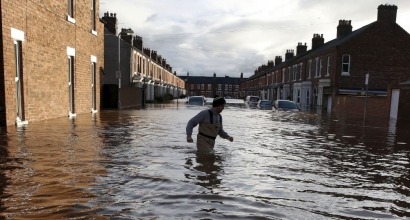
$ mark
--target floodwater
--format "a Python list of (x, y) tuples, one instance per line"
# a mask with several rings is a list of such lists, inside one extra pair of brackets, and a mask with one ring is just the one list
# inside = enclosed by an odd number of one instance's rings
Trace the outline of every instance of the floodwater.
[(405, 219), (410, 217), (410, 128), (394, 122), (386, 123), (363, 123), (341, 117), (308, 113), (283, 113), (247, 108), (240, 104), (228, 104), (223, 112), (224, 128), (235, 140), (231, 142), (217, 137), (214, 157), (200, 157), (195, 155), (195, 145), (186, 142), (185, 127), (188, 120), (201, 110), (210, 106), (188, 106), (183, 102), (164, 105), (150, 105), (144, 110), (103, 111), (93, 116), (88, 114), (78, 115), (74, 121), (67, 118), (30, 123), (27, 127), (14, 127), (0, 128), (0, 151), (1, 155), (0, 180), (0, 219), (324, 219)]

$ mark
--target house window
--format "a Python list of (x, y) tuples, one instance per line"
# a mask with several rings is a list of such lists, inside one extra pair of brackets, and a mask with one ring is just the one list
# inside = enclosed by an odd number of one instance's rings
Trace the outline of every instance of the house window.
[(228, 90), (228, 86), (229, 85), (225, 84), (224, 85), (225, 90)]
[(91, 30), (94, 31), (96, 30), (96, 15), (95, 17), (96, 13), (96, 0), (91, 0)]
[(199, 91), (201, 87), (200, 86), (202, 85), (198, 84), (197, 83), (197, 88)]
[(321, 77), (322, 67), (323, 60), (321, 58), (319, 61), (319, 68), (318, 77)]
[(229, 90), (232, 91), (232, 85), (229, 85)]
[(316, 58), (316, 62), (315, 65), (316, 63), (315, 68), (315, 77), (316, 79), (319, 75), (319, 58)]
[(208, 84), (208, 90), (211, 90), (211, 86), (212, 88), (211, 84)]
[(312, 60), (309, 60), (308, 76), (307, 78), (310, 79), (311, 77), (312, 64)]
[(191, 84), (190, 86), (192, 91), (194, 88), (194, 84)]
[(74, 0), (67, 0), (67, 20), (73, 23), (75, 23), (74, 14)]
[(288, 67), (288, 82), (292, 81), (291, 80), (291, 67)]
[(282, 71), (282, 83), (286, 82), (285, 81), (285, 68), (283, 68)]
[(297, 76), (297, 65), (294, 65), (293, 68), (293, 81), (295, 81), (297, 77), (296, 74)]
[[(218, 84), (218, 90), (222, 90), (222, 84)], [(219, 92), (219, 94), (220, 94), (220, 93)]]
[(235, 91), (238, 91), (239, 89), (239, 85), (236, 85), (235, 87)]
[(204, 90), (205, 85), (203, 84), (201, 84), (201, 90)]
[(329, 76), (330, 74), (330, 56), (328, 56), (327, 59), (327, 65), (326, 76)]
[(342, 57), (342, 71), (341, 75), (350, 75), (350, 55), (344, 54)]

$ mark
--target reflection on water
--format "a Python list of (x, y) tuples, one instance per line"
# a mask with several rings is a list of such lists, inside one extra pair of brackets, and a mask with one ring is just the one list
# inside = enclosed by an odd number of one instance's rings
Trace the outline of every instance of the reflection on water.
[(0, 180), (0, 219), (210, 219), (378, 219), (387, 218), (394, 219), (410, 217), (410, 127), (403, 122), (391, 121), (387, 123), (368, 118), (366, 123), (338, 115), (322, 115), (306, 113), (283, 113), (247, 108), (238, 103), (228, 104), (223, 113), (225, 130), (236, 139), (233, 143), (218, 137), (215, 148), (216, 154), (212, 156), (195, 155), (195, 144), (186, 143), (185, 130), (186, 121), (207, 106), (188, 106), (181, 100), (180, 104), (148, 105), (146, 110), (103, 111), (95, 115), (78, 115), (74, 121), (66, 118), (33, 123), (21, 128), (12, 127), (0, 128), (0, 153), (1, 157)]

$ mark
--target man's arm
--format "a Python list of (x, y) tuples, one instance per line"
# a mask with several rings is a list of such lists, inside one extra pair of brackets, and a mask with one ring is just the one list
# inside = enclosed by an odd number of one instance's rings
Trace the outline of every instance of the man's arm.
[(186, 128), (187, 141), (191, 143), (193, 142), (192, 138), (193, 128), (195, 127), (201, 122), (206, 119), (206, 118), (208, 114), (207, 110), (199, 112), (196, 116), (195, 116), (188, 121)]

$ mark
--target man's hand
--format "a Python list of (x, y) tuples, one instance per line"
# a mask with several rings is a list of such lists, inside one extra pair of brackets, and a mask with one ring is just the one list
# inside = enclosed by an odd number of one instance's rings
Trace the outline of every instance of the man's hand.
[(231, 142), (233, 142), (233, 137), (229, 136), (231, 137), (228, 137), (228, 140)]
[(193, 141), (192, 137), (187, 137), (187, 142), (189, 143), (193, 143)]

